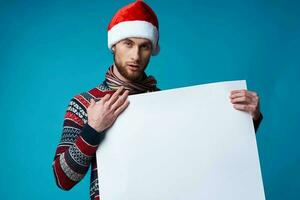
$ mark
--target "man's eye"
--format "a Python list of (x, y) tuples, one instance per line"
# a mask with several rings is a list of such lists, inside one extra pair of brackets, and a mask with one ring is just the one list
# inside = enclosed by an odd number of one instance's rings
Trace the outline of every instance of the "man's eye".
[(150, 46), (148, 45), (143, 45), (142, 48), (146, 50), (150, 49)]
[(132, 43), (130, 42), (125, 42), (125, 45), (130, 46), (132, 46)]

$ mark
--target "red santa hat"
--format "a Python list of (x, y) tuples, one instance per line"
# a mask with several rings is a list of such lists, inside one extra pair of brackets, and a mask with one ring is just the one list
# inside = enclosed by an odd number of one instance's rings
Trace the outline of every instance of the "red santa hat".
[(117, 11), (117, 12), (113, 17), (108, 26), (108, 47), (111, 51), (112, 46), (123, 39), (131, 37), (136, 37), (149, 39), (152, 43), (153, 50), (151, 55), (157, 55), (160, 49), (158, 44), (159, 36), (159, 31), (158, 20), (156, 15), (152, 9), (144, 2), (139, 0), (126, 6)]

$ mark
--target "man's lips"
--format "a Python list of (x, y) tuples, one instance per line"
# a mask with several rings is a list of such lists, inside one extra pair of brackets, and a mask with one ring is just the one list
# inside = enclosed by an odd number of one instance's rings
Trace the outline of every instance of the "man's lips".
[(140, 66), (138, 65), (132, 64), (128, 64), (128, 65), (130, 69), (130, 70), (134, 71), (138, 71), (140, 68)]

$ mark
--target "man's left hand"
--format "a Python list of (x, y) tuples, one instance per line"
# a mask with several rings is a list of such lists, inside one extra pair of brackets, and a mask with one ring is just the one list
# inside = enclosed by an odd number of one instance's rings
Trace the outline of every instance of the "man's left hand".
[(257, 93), (253, 91), (243, 90), (233, 90), (230, 95), (231, 103), (232, 103), (234, 108), (241, 111), (245, 111), (251, 114), (252, 118), (255, 120), (257, 120), (258, 119), (260, 115), (259, 98), (258, 94)]

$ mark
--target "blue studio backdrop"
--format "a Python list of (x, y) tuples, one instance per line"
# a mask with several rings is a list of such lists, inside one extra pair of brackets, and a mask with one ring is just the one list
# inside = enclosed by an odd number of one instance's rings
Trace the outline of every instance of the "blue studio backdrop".
[[(129, 0), (107, 1), (94, 0), (88, 1), (54, 0), (50, 1), (18, 0), (0, 0), (0, 74), (1, 94), (0, 103), (1, 143), (0, 198), (4, 200), (17, 199), (45, 200), (62, 199), (89, 199), (89, 175), (68, 193), (57, 188), (51, 166), (56, 147), (60, 139), (64, 114), (68, 103), (74, 95), (92, 88), (102, 82), (106, 71), (112, 62), (112, 55), (107, 48), (107, 35), (106, 28), (111, 18), (118, 8), (129, 3)], [(299, 79), (300, 55), (300, 1), (280, 0), (227, 1), (219, 0), (199, 1), (193, 0), (175, 1), (148, 0), (147, 2), (157, 13), (160, 23), (160, 37), (161, 53), (156, 57), (152, 57), (146, 73), (156, 76), (160, 88), (167, 89), (219, 81), (246, 79), (250, 90), (258, 91), (261, 99), (261, 110), (265, 116), (257, 134), (258, 146), (266, 196), (268, 200), (299, 199), (300, 179), (299, 118), (300, 110), (299, 106), (300, 92)]]

